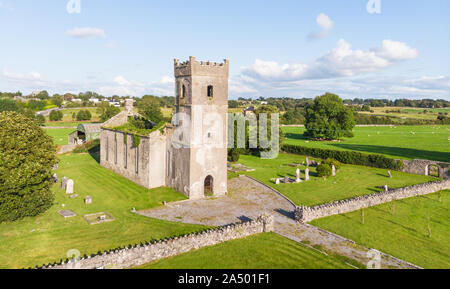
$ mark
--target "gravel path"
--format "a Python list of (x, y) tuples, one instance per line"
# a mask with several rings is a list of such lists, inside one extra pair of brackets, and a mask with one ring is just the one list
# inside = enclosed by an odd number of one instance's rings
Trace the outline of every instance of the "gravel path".
[[(333, 253), (348, 257), (364, 265), (370, 260), (367, 256), (369, 249), (344, 238), (308, 224), (299, 224), (294, 219), (294, 205), (268, 187), (244, 176), (228, 180), (228, 196), (203, 200), (187, 200), (148, 210), (141, 211), (137, 213), (145, 216), (160, 219), (179, 222), (216, 226), (220, 226), (250, 219), (254, 219), (263, 214), (273, 214), (275, 221), (275, 233), (325, 253)], [(411, 264), (380, 252), (381, 258), (381, 268), (419, 268)]]

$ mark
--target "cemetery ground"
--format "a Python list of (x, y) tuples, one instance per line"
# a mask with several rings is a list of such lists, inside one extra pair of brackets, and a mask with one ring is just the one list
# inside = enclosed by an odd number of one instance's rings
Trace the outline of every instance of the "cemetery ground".
[(193, 269), (300, 269), (304, 268), (315, 269), (351, 269), (344, 257), (337, 255), (325, 255), (302, 244), (290, 240), (274, 233), (263, 233), (246, 238), (230, 241), (210, 247), (205, 247), (195, 251), (190, 252), (144, 265), (140, 269), (184, 269), (188, 268)]
[[(273, 179), (288, 176), (294, 179), (296, 178), (296, 167), (289, 166), (292, 164), (305, 162), (306, 157), (292, 154), (280, 153), (277, 159), (269, 160), (265, 160), (255, 156), (241, 155), (238, 162), (254, 170), (253, 172), (239, 172), (239, 174), (244, 174), (250, 176), (271, 187), (277, 190), (287, 197), (297, 205), (313, 206), (363, 195), (379, 192), (384, 190), (383, 186), (387, 184), (389, 188), (394, 189), (437, 180), (437, 178), (392, 171), (393, 178), (389, 178), (387, 172), (389, 170), (359, 166), (342, 164), (335, 177), (324, 179), (317, 176), (316, 167), (310, 167), (310, 181), (304, 181), (306, 165), (300, 165), (302, 183), (282, 184), (276, 185)], [(231, 173), (231, 178), (237, 174)], [(315, 158), (308, 158), (311, 160)]]
[(426, 159), (446, 162), (450, 162), (450, 125), (437, 125), (433, 126), (396, 126), (366, 127), (354, 127), (355, 138), (346, 138), (341, 141), (321, 142), (323, 141), (310, 141), (303, 136), (304, 127), (282, 127), (286, 138), (283, 143), (287, 144), (298, 145), (308, 147), (316, 147), (325, 149), (340, 150), (350, 150), (368, 153), (373, 153), (380, 154), (395, 158), (408, 159)]
[[(61, 260), (65, 260), (67, 251), (73, 249), (79, 250), (82, 255), (87, 255), (132, 244), (194, 232), (204, 228), (205, 226), (186, 224), (164, 221), (140, 216), (131, 212), (132, 208), (143, 209), (160, 206), (163, 201), (170, 202), (186, 199), (183, 195), (170, 189), (164, 188), (148, 190), (101, 167), (95, 159), (89, 154), (70, 154), (61, 156), (59, 168), (56, 172), (60, 180), (64, 175), (74, 180), (74, 192), (80, 196), (71, 200), (58, 184), (54, 186), (55, 200), (53, 207), (40, 216), (27, 218), (16, 222), (0, 224), (0, 268), (16, 268), (31, 267)], [(107, 212), (116, 220), (109, 222), (90, 226), (82, 216), (99, 212)], [(73, 210), (78, 216), (65, 219), (57, 213), (61, 210)], [(83, 199), (88, 195), (93, 197), (93, 204), (85, 205)]]
[(450, 268), (450, 213), (449, 209), (450, 201), (450, 189), (442, 192), (398, 201), (364, 209), (364, 223), (361, 211), (357, 211), (341, 215), (332, 216), (312, 221), (312, 225), (317, 226), (334, 233), (350, 239), (364, 246), (377, 249), (425, 268)]

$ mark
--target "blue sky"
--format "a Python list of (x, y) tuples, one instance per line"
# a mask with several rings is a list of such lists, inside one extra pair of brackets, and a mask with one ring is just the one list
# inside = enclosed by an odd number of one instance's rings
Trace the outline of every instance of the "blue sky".
[(336, 93), (346, 98), (450, 98), (450, 0), (417, 1), (407, 0), (381, 0), (381, 14), (369, 14), (366, 8), (368, 0), (265, 1), (247, 0), (207, 1), (81, 0), (81, 13), (69, 13), (66, 6), (69, 0), (0, 0), (0, 91), (21, 91), (25, 93), (45, 89), (52, 93), (77, 92), (91, 90), (107, 95), (114, 94), (140, 96), (146, 94), (173, 95), (173, 58), (187, 59), (191, 54), (201, 60), (221, 61), (224, 57), (230, 59), (230, 99), (241, 96), (292, 97), (313, 97), (327, 91)]

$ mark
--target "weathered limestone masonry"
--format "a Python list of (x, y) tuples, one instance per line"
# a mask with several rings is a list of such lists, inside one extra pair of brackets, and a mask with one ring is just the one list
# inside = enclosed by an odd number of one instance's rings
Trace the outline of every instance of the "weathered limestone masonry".
[(129, 249), (128, 248), (108, 253), (106, 252), (99, 256), (83, 258), (78, 261), (58, 265), (41, 267), (44, 269), (81, 269), (114, 268), (119, 269), (143, 265), (156, 260), (177, 255), (201, 248), (206, 246), (210, 246), (231, 240), (243, 238), (256, 234), (273, 231), (274, 227), (274, 220), (273, 216), (262, 215), (256, 221), (252, 221), (230, 225), (211, 230), (198, 234), (193, 234), (183, 237), (160, 241), (152, 244), (139, 246)]
[(439, 173), (439, 178), (450, 178), (450, 173), (449, 171), (450, 167), (450, 163), (444, 162), (433, 161), (427, 160), (416, 159), (411, 161), (406, 160), (402, 160), (404, 166), (403, 171), (409, 173), (421, 175), (430, 175), (430, 167), (435, 166)]
[(413, 197), (434, 193), (446, 189), (450, 189), (450, 179), (446, 179), (446, 180), (407, 187), (369, 195), (361, 196), (353, 198), (316, 206), (312, 207), (308, 207), (304, 206), (295, 208), (295, 219), (303, 224), (311, 221), (317, 219), (333, 215), (341, 214), (359, 210), (359, 209), (366, 208), (393, 201)]

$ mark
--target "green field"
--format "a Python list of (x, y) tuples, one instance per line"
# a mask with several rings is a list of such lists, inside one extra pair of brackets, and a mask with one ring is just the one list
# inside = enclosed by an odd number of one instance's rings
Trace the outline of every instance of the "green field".
[(345, 263), (346, 260), (342, 256), (325, 255), (315, 250), (293, 241), (272, 233), (264, 233), (243, 239), (235, 240), (209, 247), (201, 248), (201, 249), (151, 263), (140, 268), (146, 269), (253, 269), (351, 269), (351, 267)]
[(67, 145), (68, 143), (68, 135), (76, 130), (77, 129), (71, 128), (64, 128), (62, 129), (44, 129), (46, 133), (52, 137), (56, 145)]
[[(425, 268), (450, 268), (450, 212), (449, 208), (450, 202), (450, 190), (442, 192), (430, 195), (407, 199), (364, 209), (364, 224), (362, 224), (361, 211), (354, 212), (342, 215), (333, 216), (313, 221), (312, 224), (348, 238), (364, 246), (377, 249)], [(431, 237), (428, 237), (428, 224), (431, 229)]]
[[(316, 205), (381, 191), (383, 186), (387, 184), (391, 188), (398, 188), (431, 181), (436, 180), (436, 178), (425, 176), (415, 175), (394, 171), (392, 171), (393, 177), (392, 179), (387, 176), (387, 170), (353, 165), (343, 165), (335, 177), (331, 177), (326, 180), (318, 177), (314, 167), (310, 167), (310, 181), (297, 184), (283, 184), (277, 185), (270, 179), (288, 176), (295, 179), (296, 168), (287, 165), (294, 163), (301, 163), (306, 160), (304, 156), (281, 153), (277, 159), (271, 160), (265, 160), (253, 156), (241, 155), (238, 162), (256, 170), (253, 172), (241, 172), (241, 174), (245, 174), (255, 178), (264, 183), (278, 190), (298, 205), (304, 205), (309, 206)], [(305, 166), (301, 166), (301, 177), (304, 179)]]
[[(160, 206), (163, 201), (169, 202), (186, 199), (182, 194), (166, 188), (148, 190), (99, 166), (98, 162), (88, 154), (72, 154), (61, 156), (60, 168), (56, 171), (59, 177), (66, 176), (74, 180), (74, 192), (80, 196), (71, 200), (56, 184), (53, 189), (56, 195), (54, 206), (47, 212), (37, 217), (31, 217), (16, 222), (0, 224), (0, 268), (18, 268), (39, 265), (67, 258), (66, 252), (71, 249), (78, 249), (82, 254), (91, 254), (96, 253), (100, 250), (112, 249), (120, 246), (189, 233), (204, 228), (203, 226), (168, 222), (145, 217), (131, 213), (131, 208), (143, 209)], [(116, 221), (94, 225), (90, 225), (83, 219), (83, 215), (107, 211)], [(66, 220), (56, 212), (61, 210), (73, 210), (78, 216)], [(92, 205), (85, 205), (83, 199), (88, 195), (93, 197)]]
[(370, 107), (375, 112), (359, 112), (364, 114), (368, 114), (389, 116), (398, 118), (401, 120), (410, 119), (419, 120), (423, 119), (424, 120), (436, 120), (440, 112), (441, 113), (445, 113), (450, 114), (450, 108), (423, 108), (401, 107)]
[(427, 159), (439, 161), (450, 162), (450, 126), (406, 126), (384, 127), (356, 127), (354, 130), (355, 137), (346, 139), (339, 142), (325, 142), (309, 141), (303, 135), (304, 127), (283, 127), (283, 131), (286, 135), (285, 144), (289, 144), (329, 149), (358, 151), (362, 152), (382, 154), (390, 157), (406, 159)]
[(44, 127), (60, 127), (75, 128), (80, 124), (90, 124), (95, 123), (97, 122), (87, 121), (77, 121), (69, 122), (61, 121), (59, 122), (46, 122), (44, 125)]

